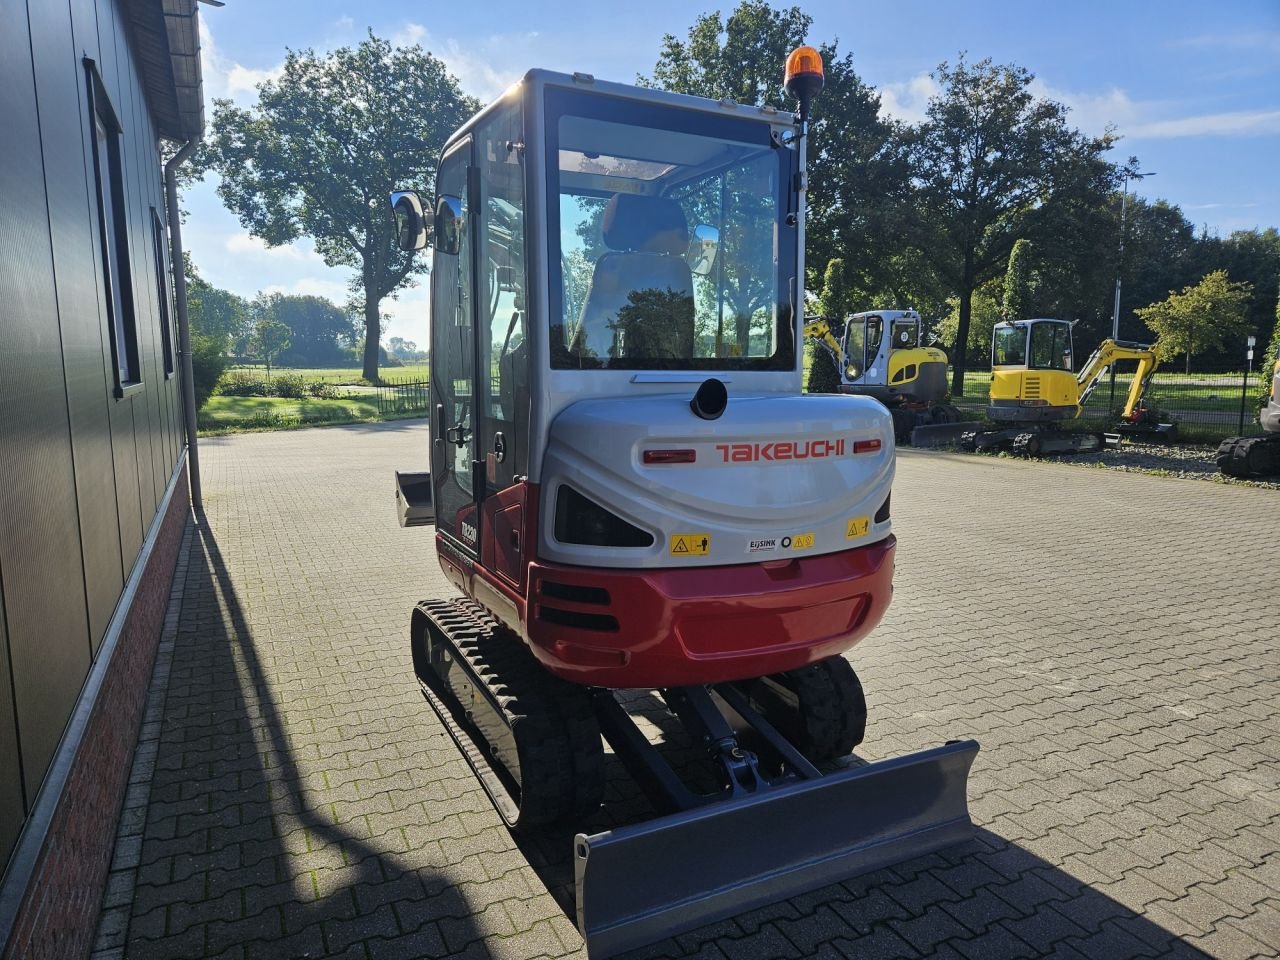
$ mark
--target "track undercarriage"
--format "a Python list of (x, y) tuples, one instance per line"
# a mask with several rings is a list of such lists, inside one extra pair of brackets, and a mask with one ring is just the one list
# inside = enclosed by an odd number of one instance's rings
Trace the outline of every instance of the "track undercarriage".
[(1216, 460), (1220, 471), (1227, 475), (1240, 478), (1280, 476), (1280, 434), (1273, 433), (1259, 436), (1231, 438), (1222, 442), (1217, 451)]
[(970, 451), (1009, 451), (1019, 456), (1032, 457), (1060, 454), (1097, 452), (1105, 446), (1105, 436), (1098, 432), (1069, 430), (1053, 426), (1020, 425), (989, 430), (974, 430), (963, 433), (960, 438), (960, 448)]
[(966, 780), (978, 744), (966, 740), (894, 760), (867, 765), (849, 755), (863, 738), (867, 713), (861, 685), (847, 661), (838, 656), (782, 674), (729, 683), (665, 689), (658, 693), (701, 759), (701, 776), (675, 763), (648, 737), (612, 690), (577, 686), (547, 673), (518, 636), (469, 599), (423, 601), (413, 613), (413, 661), (423, 692), (471, 764), (507, 825), (520, 832), (587, 821), (600, 804), (606, 784), (606, 758), (601, 739), (648, 797), (657, 818), (574, 839), (577, 921), (592, 956), (606, 956), (793, 894), (955, 843), (972, 832), (966, 806)]

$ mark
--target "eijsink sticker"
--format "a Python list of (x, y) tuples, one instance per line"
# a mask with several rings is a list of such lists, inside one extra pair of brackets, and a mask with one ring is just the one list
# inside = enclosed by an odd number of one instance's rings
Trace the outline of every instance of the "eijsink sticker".
[(778, 549), (778, 537), (762, 538), (749, 540), (748, 553), (756, 553), (773, 552)]

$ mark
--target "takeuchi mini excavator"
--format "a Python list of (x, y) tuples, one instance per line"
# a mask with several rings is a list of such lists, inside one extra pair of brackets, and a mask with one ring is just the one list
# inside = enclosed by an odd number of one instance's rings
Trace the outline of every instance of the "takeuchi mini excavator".
[[(425, 600), (411, 616), (412, 657), (422, 689), (513, 831), (572, 825), (578, 924), (592, 956), (606, 956), (858, 873), (936, 849), (971, 835), (965, 784), (978, 744), (967, 740), (872, 764), (849, 762), (867, 719), (862, 687), (844, 654), (877, 626), (890, 602), (895, 547), (890, 510), (895, 444), (890, 414), (871, 397), (801, 394), (807, 104), (822, 85), (822, 61), (812, 48), (799, 48), (788, 60), (786, 86), (799, 101), (799, 115), (536, 70), (463, 126), (446, 144), (430, 200), (408, 191), (392, 195), (399, 243), (408, 249), (434, 248), (431, 276), (431, 471), (396, 475), (401, 523), (435, 525), (439, 565), (464, 598)], [(603, 739), (651, 801), (655, 818), (596, 832), (587, 829), (606, 789)], [(650, 740), (627, 707), (638, 699), (654, 707), (654, 692), (695, 755), (694, 769)]]
[(1174, 424), (1156, 424), (1141, 402), (1160, 361), (1157, 347), (1140, 343), (1104, 339), (1078, 373), (1073, 373), (1072, 322), (1044, 318), (999, 323), (993, 328), (992, 371), (987, 417), (996, 424), (995, 428), (967, 431), (961, 438), (961, 445), (970, 449), (1009, 449), (1024, 456), (1093, 451), (1103, 448), (1107, 437), (1101, 432), (1066, 429), (1063, 424), (1080, 416), (1088, 399), (1116, 362), (1132, 361), (1136, 363), (1117, 428), (1121, 435), (1143, 433), (1168, 437), (1175, 430)]
[(820, 317), (805, 320), (804, 333), (820, 347), (814, 362), (832, 362), (839, 375), (841, 393), (875, 397), (891, 411), (897, 441), (907, 441), (916, 426), (956, 423), (963, 417), (957, 408), (948, 403), (947, 356), (941, 349), (923, 344), (921, 318), (915, 310), (880, 310), (853, 314), (833, 330), (831, 321)]
[(1280, 476), (1280, 354), (1274, 358), (1272, 382), (1268, 402), (1260, 412), (1260, 422), (1265, 434), (1258, 436), (1229, 438), (1221, 442), (1216, 454), (1217, 465), (1223, 474), (1240, 478)]

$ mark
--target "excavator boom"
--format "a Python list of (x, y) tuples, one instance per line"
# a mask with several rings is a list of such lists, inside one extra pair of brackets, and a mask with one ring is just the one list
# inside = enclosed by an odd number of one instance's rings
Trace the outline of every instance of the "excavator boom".
[(1105, 339), (1086, 362), (1077, 377), (1080, 390), (1078, 403), (1081, 408), (1115, 362), (1129, 360), (1137, 361), (1138, 366), (1130, 385), (1121, 417), (1127, 421), (1132, 419), (1160, 362), (1158, 346), (1129, 341)]

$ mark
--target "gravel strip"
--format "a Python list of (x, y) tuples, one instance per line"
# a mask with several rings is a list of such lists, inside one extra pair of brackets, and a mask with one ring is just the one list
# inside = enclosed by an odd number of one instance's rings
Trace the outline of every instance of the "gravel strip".
[[(1267, 489), (1280, 490), (1280, 477), (1252, 480), (1230, 478), (1218, 473), (1215, 459), (1216, 445), (1212, 446), (1126, 442), (1119, 447), (1105, 449), (1094, 453), (1068, 455), (1052, 458), (1060, 462), (1081, 466), (1131, 472), (1139, 472), (1220, 483), (1251, 486)], [(992, 454), (976, 453), (987, 457)], [(1007, 454), (993, 454), (999, 456), (1010, 456)]]

